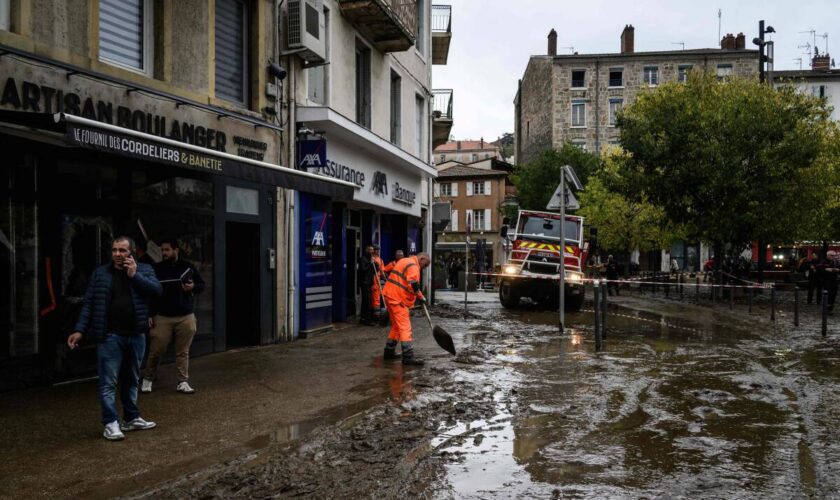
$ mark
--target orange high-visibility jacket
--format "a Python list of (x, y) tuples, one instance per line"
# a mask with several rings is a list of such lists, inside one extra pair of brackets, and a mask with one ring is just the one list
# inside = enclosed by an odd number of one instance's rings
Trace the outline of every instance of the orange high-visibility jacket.
[(398, 261), (396, 260), (395, 260), (389, 263), (390, 264), (385, 265), (383, 269), (385, 273), (390, 273), (395, 267)]
[(375, 274), (377, 279), (381, 278), (382, 271), (383, 273), (384, 264), (381, 258), (377, 256), (373, 256), (372, 259), (375, 264), (375, 270), (376, 268)]
[(405, 307), (413, 307), (416, 297), (423, 297), (423, 294), (418, 290), (415, 294), (413, 286), (416, 282), (419, 287), (420, 275), (420, 267), (418, 258), (415, 256), (409, 256), (398, 261), (389, 275), (385, 286), (383, 290), (383, 295), (387, 298), (400, 301)]

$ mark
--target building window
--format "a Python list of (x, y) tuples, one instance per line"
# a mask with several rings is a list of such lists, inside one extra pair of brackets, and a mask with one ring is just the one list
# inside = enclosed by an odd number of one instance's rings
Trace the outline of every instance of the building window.
[(241, 0), (216, 0), (215, 35), (215, 92), (217, 97), (244, 105), (248, 99), (248, 86), (250, 82), (248, 67), (248, 44), (249, 36), (248, 3)]
[(472, 183), (472, 187), (473, 195), (484, 195), (485, 193), (485, 182), (481, 181), (476, 181)]
[(614, 98), (609, 100), (609, 126), (615, 126), (618, 112), (620, 112), (623, 106), (623, 99)]
[(472, 211), (473, 218), (472, 223), (472, 229), (480, 231), (486, 228), (485, 221), (486, 223), (485, 214), (485, 209), (476, 209)]
[(472, 153), (471, 156), (471, 162), (475, 162), (478, 161), (478, 154), (476, 153)]
[[(311, 102), (322, 105), (327, 105), (328, 74), (327, 72), (329, 65), (317, 65), (306, 70), (307, 74), (308, 88), (308, 98)], [(325, 26), (324, 30), (325, 52), (325, 58), (329, 62), (330, 52), (330, 38), (329, 34), (330, 24), (330, 19), (329, 10), (325, 8), (324, 13)]]
[(658, 67), (654, 66), (644, 67), (644, 83), (650, 85), (658, 85), (659, 81), (658, 76)]
[(441, 154), (440, 156), (439, 163), (444, 163), (446, 160), (446, 156), (445, 154)]
[(0, 0), (0, 30), (10, 31), (10, 0)]
[(824, 98), (826, 97), (825, 86), (826, 85), (821, 85), (817, 86), (812, 86), (812, 95), (817, 97)]
[(355, 63), (356, 81), (356, 122), (361, 125), (369, 129), (371, 125), (371, 51), (362, 41), (357, 39), (355, 53), (356, 59)]
[(688, 79), (688, 75), (689, 75), (692, 69), (692, 65), (678, 65), (678, 73), (677, 78), (679, 83), (686, 83)]
[(397, 73), (391, 70), (390, 91), (390, 141), (399, 147), (401, 140), (401, 78)]
[(417, 157), (422, 159), (426, 156), (423, 151), (423, 140), (425, 128), (424, 126), (426, 114), (425, 113), (425, 99), (419, 95), (416, 95), (416, 116), (415, 135), (416, 151)]
[(585, 70), (572, 70), (572, 77), (571, 88), (581, 88), (585, 86)]
[(573, 100), (571, 104), (571, 127), (586, 127), (585, 106), (585, 101), (581, 100)]
[(453, 196), (452, 193), (452, 184), (450, 183), (441, 183), (440, 186), (440, 195), (443, 196), (449, 197)]
[(489, 153), (485, 153), (484, 155), (484, 159), (488, 159), (490, 158), (490, 154)]
[(425, 55), (425, 0), (417, 0), (416, 4), (417, 6), (417, 28), (415, 45), (416, 49), (421, 55)]
[(609, 71), (609, 87), (623, 87), (623, 68), (611, 68)]
[(571, 143), (572, 145), (577, 147), (585, 151), (587, 150), (587, 144), (585, 140), (573, 140)]
[(723, 80), (727, 80), (731, 77), (733, 72), (733, 68), (731, 64), (717, 64), (717, 79), (722, 81)]
[[(99, 0), (99, 56), (100, 60), (147, 74), (151, 74), (152, 48), (152, 0)], [(2, 7), (6, 15), (6, 24), (8, 24), (9, 1), (4, 1)]]

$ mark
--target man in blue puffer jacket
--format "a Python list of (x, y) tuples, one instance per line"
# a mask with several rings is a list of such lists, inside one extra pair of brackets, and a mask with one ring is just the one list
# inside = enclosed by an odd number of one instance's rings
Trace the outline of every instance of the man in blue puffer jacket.
[[(91, 276), (75, 331), (67, 340), (71, 349), (75, 349), (85, 334), (90, 341), (97, 343), (97, 369), (99, 377), (99, 394), (105, 438), (109, 440), (124, 440), (123, 431), (152, 429), (157, 425), (141, 418), (137, 402), (140, 368), (146, 348), (146, 335), (149, 329), (149, 305), (151, 300), (161, 295), (162, 288), (151, 265), (136, 262), (134, 258), (135, 244), (131, 237), (119, 236), (112, 241), (111, 263), (98, 267)], [(125, 421), (120, 425), (116, 408), (116, 394), (118, 383)]]

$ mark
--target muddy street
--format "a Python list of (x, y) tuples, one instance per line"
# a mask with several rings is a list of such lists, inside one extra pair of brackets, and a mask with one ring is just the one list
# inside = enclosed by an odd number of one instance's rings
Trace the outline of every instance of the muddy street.
[[(427, 367), (405, 369), (398, 363), (381, 365), (387, 375), (386, 400), (311, 428), (310, 432), (275, 440), (262, 450), (146, 491), (141, 497), (232, 497), (301, 496), (319, 498), (375, 497), (476, 498), (765, 498), (836, 497), (840, 492), (840, 446), (838, 442), (840, 341), (820, 338), (814, 324), (795, 331), (762, 317), (632, 296), (613, 300), (608, 319), (608, 338), (602, 351), (595, 352), (590, 304), (580, 313), (567, 316), (568, 332), (559, 337), (556, 313), (526, 307), (514, 312), (502, 310), (494, 294), (474, 294), (465, 319), (461, 295), (443, 293), (433, 315), (452, 334), (460, 351), (457, 357), (426, 348)], [(413, 319), (418, 336), (430, 334), (421, 317)]]

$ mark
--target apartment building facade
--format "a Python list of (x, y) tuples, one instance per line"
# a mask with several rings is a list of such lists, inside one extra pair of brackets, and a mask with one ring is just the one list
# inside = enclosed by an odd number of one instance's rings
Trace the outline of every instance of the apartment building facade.
[(496, 159), (503, 160), (501, 149), (496, 145), (481, 138), (479, 141), (469, 140), (451, 140), (434, 148), (434, 163), (439, 166), (448, 162), (457, 162), (463, 164), (467, 164), (488, 159)]
[(635, 52), (635, 30), (631, 24), (622, 29), (619, 53), (557, 55), (557, 33), (552, 29), (548, 36), (548, 54), (531, 56), (523, 77), (519, 82), (515, 101), (515, 156), (518, 163), (526, 163), (545, 149), (558, 148), (566, 141), (596, 153), (609, 145), (618, 143), (619, 131), (615, 125), (617, 116), (623, 107), (633, 102), (639, 93), (671, 81), (684, 81), (692, 70), (713, 71), (721, 78), (732, 76), (755, 76), (758, 70), (758, 50), (747, 50), (744, 33), (735, 36), (728, 34), (721, 40), (721, 48), (644, 52)]

